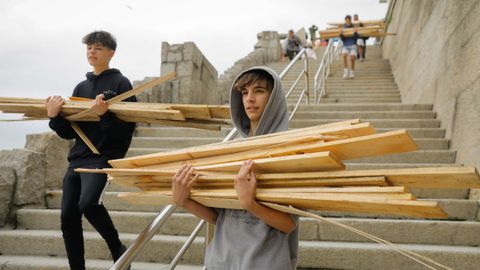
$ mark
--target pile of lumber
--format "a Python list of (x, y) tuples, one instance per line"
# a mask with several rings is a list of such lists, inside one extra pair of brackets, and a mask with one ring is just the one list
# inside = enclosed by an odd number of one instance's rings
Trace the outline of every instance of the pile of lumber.
[(474, 168), (457, 167), (381, 170), (366, 170), (354, 171), (346, 170), (342, 160), (393, 154), (416, 150), (417, 146), (405, 130), (376, 133), (371, 123), (362, 123), (357, 119), (340, 122), (260, 136), (172, 151), (108, 161), (113, 168), (97, 169), (76, 169), (76, 171), (86, 173), (106, 173), (113, 182), (126, 187), (135, 187), (141, 191), (121, 193), (119, 196), (133, 204), (166, 205), (172, 203), (171, 179), (180, 166), (186, 163), (192, 164), (200, 175), (191, 192), (192, 199), (206, 206), (237, 209), (241, 208), (234, 189), (234, 178), (244, 160), (254, 160), (257, 182), (257, 201), (268, 203), (273, 203), (314, 210), (337, 211), (359, 213), (384, 214), (428, 218), (447, 218), (446, 213), (433, 201), (417, 201), (407, 188), (480, 188), (480, 177)]
[[(222, 124), (230, 124), (229, 120), (230, 116), (229, 107), (220, 105), (169, 104), (154, 103), (122, 102), (124, 100), (140, 93), (157, 85), (170, 81), (176, 77), (176, 72), (171, 72), (128, 91), (106, 100), (109, 106), (109, 110), (114, 113), (120, 119), (127, 122), (134, 122), (177, 126), (198, 128), (214, 130), (219, 130)], [(9, 97), (0, 97), (0, 110), (4, 113), (10, 113), (23, 114), (23, 118), (19, 121), (48, 119), (44, 99), (23, 98)], [(71, 121), (99, 121), (99, 117), (91, 109), (92, 103), (91, 99), (79, 97), (70, 97), (68, 101), (62, 106), (61, 113), (65, 118)]]
[[(328, 24), (333, 26), (326, 29), (319, 31), (321, 39), (328, 39), (338, 37), (342, 34), (346, 37), (350, 37), (354, 35), (354, 31), (356, 30), (360, 37), (380, 37), (390, 34), (385, 31), (386, 27), (384, 21), (380, 20), (372, 20), (368, 21), (354, 21), (352, 22), (355, 28), (343, 28), (344, 23), (336, 22)], [(360, 23), (364, 24), (360, 27)]]

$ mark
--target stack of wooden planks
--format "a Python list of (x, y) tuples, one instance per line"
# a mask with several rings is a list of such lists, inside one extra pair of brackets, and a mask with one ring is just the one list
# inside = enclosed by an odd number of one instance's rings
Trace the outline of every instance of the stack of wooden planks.
[[(343, 29), (344, 23), (336, 22), (328, 24), (333, 26), (326, 29), (319, 31), (321, 39), (328, 39), (338, 37), (343, 33), (344, 36), (349, 37), (353, 36), (356, 29), (358, 34), (362, 37), (381, 37), (390, 34), (385, 32), (385, 28), (386, 29), (384, 21), (380, 20), (372, 20), (368, 21), (356, 21), (352, 22), (356, 28), (348, 28)], [(363, 25), (361, 28), (359, 25), (361, 22)]]
[[(134, 122), (202, 128), (207, 129), (219, 129), (220, 125), (229, 124), (229, 106), (220, 105), (171, 104), (130, 102), (119, 102), (109, 105), (109, 110), (114, 113), (120, 119), (127, 122)], [(47, 113), (44, 99), (21, 98), (7, 97), (0, 97), (0, 110), (5, 113), (22, 113), (24, 120), (47, 119)], [(71, 100), (67, 100), (62, 107), (61, 113), (69, 120), (69, 117), (89, 109), (92, 105), (92, 101), (87, 99), (79, 99), (72, 96)], [(99, 121), (99, 117), (94, 114), (88, 114), (75, 119), (75, 121)]]
[[(124, 100), (140, 93), (157, 85), (170, 81), (176, 77), (176, 72), (171, 72), (128, 91), (107, 100), (109, 106), (109, 110), (114, 113), (120, 119), (127, 122), (134, 122), (167, 125), (198, 128), (214, 130), (219, 130), (222, 125), (230, 125), (229, 119), (230, 115), (229, 106), (223, 105), (167, 104), (155, 103), (121, 102)], [(23, 98), (9, 97), (0, 97), (0, 111), (7, 113), (23, 114), (23, 118), (19, 121), (32, 120), (47, 119), (47, 113), (44, 99)], [(67, 119), (71, 121), (99, 121), (99, 117), (94, 114), (91, 108), (92, 104), (92, 100), (87, 98), (77, 97), (70, 97), (62, 107), (61, 113)]]
[(308, 209), (317, 210), (396, 215), (427, 218), (447, 218), (446, 213), (433, 201), (417, 201), (407, 188), (480, 188), (480, 178), (475, 168), (456, 167), (452, 168), (434, 168), (352, 171), (346, 170), (342, 160), (398, 153), (416, 150), (416, 144), (404, 129), (377, 134), (370, 123), (362, 123), (357, 119), (260, 136), (166, 152), (109, 161), (113, 168), (97, 169), (76, 169), (80, 173), (107, 173), (113, 182), (126, 187), (135, 187), (141, 191), (120, 193), (120, 197), (134, 204), (166, 205), (172, 203), (171, 179), (180, 166), (186, 163), (193, 165), (200, 176), (194, 185), (191, 194), (192, 199), (206, 206), (212, 207), (240, 209), (234, 188), (234, 178), (244, 160), (254, 160), (257, 182), (257, 200)]

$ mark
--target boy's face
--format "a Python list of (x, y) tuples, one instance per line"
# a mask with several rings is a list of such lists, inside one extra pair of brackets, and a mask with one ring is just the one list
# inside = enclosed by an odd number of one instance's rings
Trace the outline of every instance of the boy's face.
[(348, 26), (351, 22), (351, 19), (349, 17), (345, 19), (345, 22)]
[(243, 89), (241, 90), (242, 98), (244, 109), (250, 121), (257, 122), (259, 121), (265, 109), (269, 99), (271, 92), (267, 88), (267, 82), (264, 80), (257, 80), (255, 83), (248, 85)]
[(115, 52), (115, 51), (107, 47), (100, 43), (96, 43), (94, 44), (87, 44), (87, 58), (90, 65), (94, 67), (99, 66), (108, 66), (110, 61), (113, 56)]

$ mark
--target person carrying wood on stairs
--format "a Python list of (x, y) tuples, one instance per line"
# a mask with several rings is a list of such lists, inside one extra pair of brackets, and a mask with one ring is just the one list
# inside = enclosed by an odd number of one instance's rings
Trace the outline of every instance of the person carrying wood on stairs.
[[(240, 204), (246, 210), (219, 209), (206, 207), (190, 199), (190, 189), (199, 176), (194, 167), (187, 164), (180, 168), (172, 179), (172, 193), (175, 204), (182, 207), (210, 223), (216, 225), (214, 237), (208, 247), (205, 259), (207, 270), (226, 269), (233, 270), (256, 269), (263, 269), (290, 270), (295, 269), (298, 255), (298, 217), (263, 206), (255, 200), (256, 190), (255, 166), (253, 161), (245, 161), (235, 178), (235, 187)], [(230, 105), (232, 121), (242, 137), (248, 137), (284, 131), (288, 129), (288, 120), (287, 105), (279, 76), (272, 69), (265, 67), (254, 67), (241, 73), (233, 83), (230, 95)]]
[[(356, 44), (359, 37), (356, 28), (352, 23), (352, 19), (350, 15), (345, 16), (345, 23), (342, 27), (342, 31), (340, 37), (343, 43), (342, 53), (343, 57), (344, 71), (343, 78), (345, 79), (350, 78), (354, 78), (355, 59), (357, 55), (357, 49)], [(343, 35), (343, 28), (355, 28), (353, 37), (347, 37)], [(347, 56), (350, 58), (351, 68), (349, 71), (348, 67)]]
[[(87, 79), (79, 83), (73, 91), (73, 97), (93, 98), (92, 107), (94, 112), (101, 120), (96, 122), (79, 122), (78, 125), (85, 134), (93, 143), (100, 153), (96, 155), (77, 134), (68, 120), (64, 118), (60, 112), (65, 100), (59, 96), (51, 96), (46, 101), (47, 114), (50, 119), (49, 126), (61, 137), (65, 139), (75, 139), (75, 143), (68, 155), (69, 166), (63, 180), (63, 191), (61, 207), (61, 228), (69, 264), (71, 270), (85, 270), (84, 243), (82, 224), (82, 214), (87, 219), (106, 241), (115, 262), (125, 252), (126, 248), (121, 242), (117, 231), (107, 211), (102, 202), (102, 198), (108, 184), (107, 175), (103, 174), (78, 173), (73, 170), (78, 167), (91, 168), (109, 168), (108, 160), (123, 158), (129, 148), (135, 127), (135, 123), (129, 123), (119, 120), (114, 113), (108, 111), (108, 105), (104, 100), (132, 89), (130, 81), (121, 74), (119, 70), (109, 68), (109, 63), (114, 55), (117, 44), (115, 39), (110, 33), (103, 31), (95, 31), (85, 36), (82, 42), (86, 44), (87, 60), (94, 69), (86, 74)], [(125, 100), (135, 102), (135, 96)]]

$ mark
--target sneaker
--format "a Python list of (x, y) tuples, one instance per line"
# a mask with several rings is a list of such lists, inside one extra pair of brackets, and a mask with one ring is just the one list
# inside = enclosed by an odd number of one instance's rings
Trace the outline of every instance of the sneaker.
[(348, 69), (344, 69), (343, 79), (347, 79), (349, 76), (349, 70)]
[(354, 72), (355, 71), (351, 70), (349, 72), (349, 76), (348, 77), (352, 79), (355, 77)]
[(364, 57), (360, 58), (360, 62), (364, 62), (366, 60), (363, 58)]

